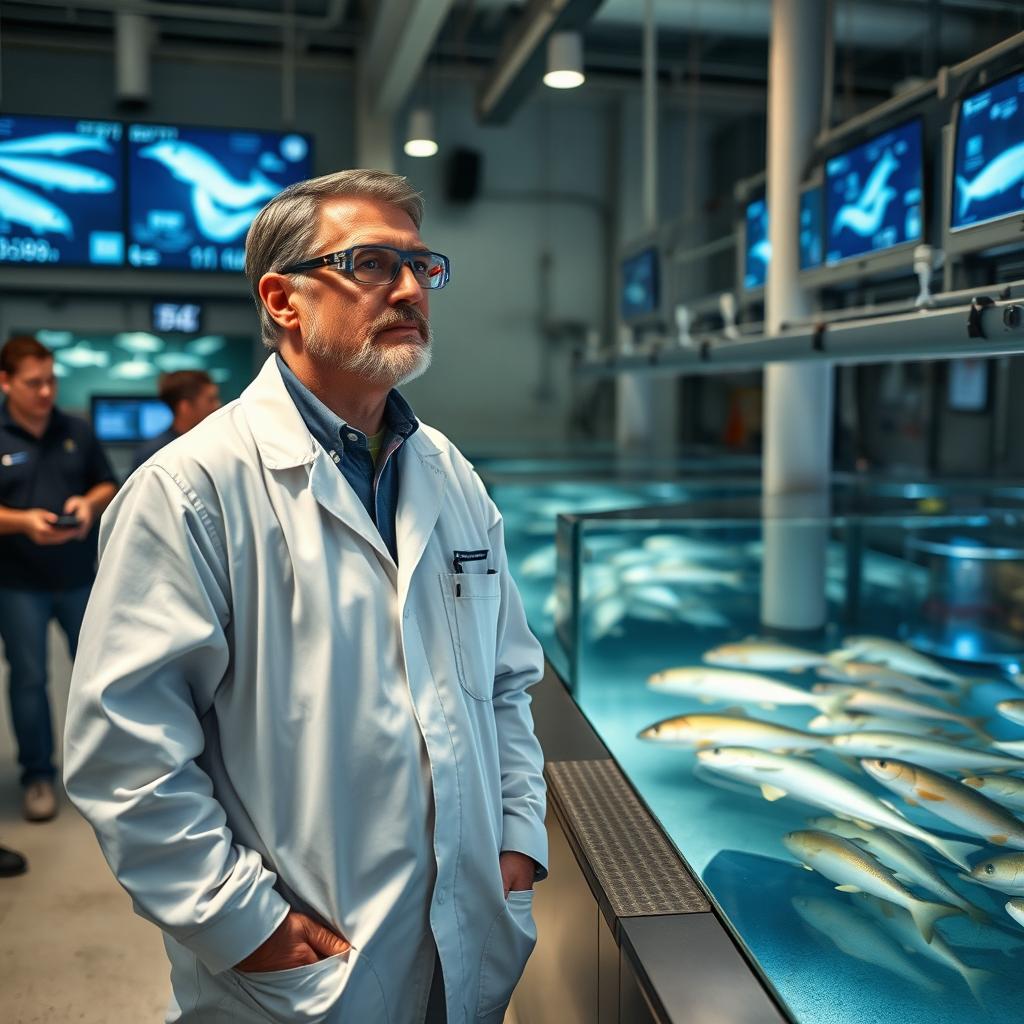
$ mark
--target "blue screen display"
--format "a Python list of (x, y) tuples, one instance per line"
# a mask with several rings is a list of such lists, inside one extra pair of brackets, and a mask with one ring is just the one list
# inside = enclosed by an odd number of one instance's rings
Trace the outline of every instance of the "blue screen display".
[(138, 443), (156, 436), (169, 428), (173, 419), (173, 414), (167, 405), (157, 398), (129, 396), (93, 396), (91, 400), (93, 426), (97, 439), (104, 443)]
[(771, 251), (768, 235), (768, 214), (767, 203), (763, 198), (747, 204), (745, 219), (746, 229), (745, 264), (743, 285), (745, 289), (754, 289), (765, 286)]
[(849, 258), (880, 251), (920, 239), (922, 235), (922, 125), (918, 118), (874, 138), (826, 162), (826, 263), (833, 264)]
[(1024, 72), (998, 83), (963, 100), (960, 108), (955, 145), (951, 229), (956, 230), (998, 219), (1024, 211)]
[(822, 262), (823, 190), (820, 185), (805, 190), (801, 193), (800, 202), (799, 247), (800, 251), (800, 270), (807, 270), (820, 266)]
[(130, 189), (128, 262), (134, 266), (211, 271), (242, 271), (245, 234), (252, 220), (267, 201), (286, 186), (311, 176), (310, 144), (306, 135), (135, 124), (128, 127)]
[(622, 262), (622, 277), (621, 312), (623, 319), (628, 321), (655, 313), (659, 307), (659, 279), (657, 250), (652, 247), (644, 250)]
[(48, 264), (69, 266), (122, 265), (124, 254), (122, 191), (123, 158), (122, 143), (123, 125), (115, 122), (61, 118), (0, 115), (0, 264)]

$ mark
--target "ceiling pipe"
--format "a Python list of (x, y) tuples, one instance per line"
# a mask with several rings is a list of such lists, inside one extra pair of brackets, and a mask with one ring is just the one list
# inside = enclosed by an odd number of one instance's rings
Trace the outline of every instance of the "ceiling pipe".
[(152, 35), (152, 25), (146, 16), (126, 11), (118, 11), (115, 15), (115, 75), (117, 104), (124, 110), (140, 110), (148, 105), (150, 98), (150, 70)]
[[(161, 3), (156, 0), (69, 0), (32, 0), (32, 6), (47, 6), (69, 11), (84, 9), (115, 13), (125, 13), (160, 18), (253, 25), (280, 29), (282, 20), (281, 13), (248, 10), (244, 8), (229, 8), (210, 5)], [(296, 31), (316, 33), (333, 30), (344, 21), (348, 6), (348, 0), (327, 0), (326, 12), (320, 17), (302, 16), (295, 19)]]

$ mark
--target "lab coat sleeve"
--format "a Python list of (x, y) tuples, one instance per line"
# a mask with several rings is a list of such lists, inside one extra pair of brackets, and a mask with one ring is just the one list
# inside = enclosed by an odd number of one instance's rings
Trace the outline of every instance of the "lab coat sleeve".
[(208, 775), (195, 762), (205, 746), (201, 718), (211, 712), (215, 691), (231, 667), (226, 627), (231, 613), (226, 554), (206, 508), (193, 489), (161, 467), (150, 466), (135, 474), (102, 518), (99, 570), (85, 617), (73, 673), (65, 734), (65, 785), (72, 800), (94, 828), (110, 868), (132, 898), (136, 911), (195, 953), (214, 974), (244, 959), (274, 931), (290, 910), (273, 887), (277, 877), (265, 868), (258, 853), (235, 844)]
[(517, 851), (530, 856), (537, 864), (537, 881), (547, 876), (547, 835), (545, 825), (546, 789), (543, 774), (543, 753), (534, 732), (528, 688), (543, 677), (543, 654), (539, 643), (529, 630), (520, 596), (509, 571), (501, 517), (493, 503), (487, 498), (491, 521), (489, 532), (490, 548), (501, 579), (501, 600), (498, 623), (493, 704), (501, 770), (503, 813), (502, 851)]

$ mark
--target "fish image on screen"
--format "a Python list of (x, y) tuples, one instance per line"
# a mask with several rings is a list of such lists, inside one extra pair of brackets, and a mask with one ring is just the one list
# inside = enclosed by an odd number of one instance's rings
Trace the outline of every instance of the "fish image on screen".
[(659, 307), (659, 282), (657, 252), (654, 248), (647, 248), (623, 261), (622, 270), (621, 314), (624, 320), (629, 321), (655, 313)]
[(771, 248), (768, 233), (768, 212), (766, 200), (760, 199), (749, 203), (746, 208), (745, 220), (746, 230), (745, 267), (743, 284), (745, 289), (756, 289), (765, 285), (771, 253)]
[(129, 229), (128, 262), (134, 266), (205, 271), (242, 271), (244, 264), (244, 239), (249, 225), (266, 202), (287, 186), (311, 176), (310, 140), (300, 134), (133, 124), (128, 127), (129, 174)]
[(828, 160), (826, 164), (826, 263), (834, 264), (850, 258), (881, 251), (922, 239), (922, 125), (920, 119), (914, 119)]
[(800, 254), (800, 270), (808, 270), (820, 266), (822, 262), (822, 240), (823, 192), (820, 185), (807, 189), (801, 193), (800, 202), (799, 246)]
[(122, 124), (115, 122), (64, 118), (0, 115), (0, 264), (86, 266), (123, 264), (124, 238), (121, 188), (123, 171)]
[(997, 83), (964, 99), (960, 107), (955, 144), (951, 219), (950, 224), (954, 231), (1021, 213), (1024, 209), (1024, 72)]

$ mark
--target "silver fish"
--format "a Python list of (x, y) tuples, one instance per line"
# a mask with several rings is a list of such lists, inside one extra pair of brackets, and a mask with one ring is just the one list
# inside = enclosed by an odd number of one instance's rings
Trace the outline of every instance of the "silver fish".
[(801, 863), (837, 883), (837, 890), (850, 893), (864, 892), (901, 907), (910, 913), (917, 928), (926, 942), (931, 943), (935, 933), (935, 923), (942, 918), (961, 912), (956, 908), (917, 897), (898, 881), (894, 875), (872, 855), (853, 842), (827, 832), (815, 830), (797, 830), (786, 835), (782, 842)]
[(941, 986), (933, 979), (922, 973), (908, 960), (900, 946), (880, 930), (868, 919), (846, 904), (818, 898), (796, 896), (791, 899), (792, 907), (806, 923), (833, 943), (836, 947), (849, 956), (894, 974), (919, 989), (931, 992), (941, 991)]
[(830, 663), (828, 657), (819, 653), (768, 640), (753, 639), (720, 645), (704, 653), (703, 660), (709, 664), (729, 668), (746, 668), (767, 671), (798, 671)]
[(1017, 898), (1009, 901), (1005, 904), (1005, 908), (1008, 914), (1019, 924), (1024, 926), (1024, 899)]
[(1024, 811), (1024, 780), (1010, 775), (984, 775), (967, 777), (961, 780), (962, 784), (969, 786), (977, 790), (990, 799), (1014, 811)]
[(814, 828), (826, 831), (846, 839), (856, 842), (894, 872), (897, 878), (905, 884), (919, 886), (946, 903), (957, 907), (977, 921), (989, 921), (989, 915), (963, 897), (947, 883), (931, 865), (929, 861), (910, 845), (886, 829), (866, 828), (854, 822), (828, 816), (811, 818), (808, 823)]
[(870, 776), (914, 806), (920, 806), (960, 829), (983, 838), (991, 844), (1024, 850), (1024, 824), (1000, 805), (952, 779), (918, 765), (887, 758), (866, 758), (861, 760), (861, 765)]
[(1024, 725), (1024, 700), (1006, 700), (996, 703), (996, 709), (1000, 715), (1017, 724)]
[(976, 845), (942, 839), (913, 824), (895, 809), (851, 781), (806, 759), (741, 747), (721, 747), (697, 752), (698, 763), (706, 769), (732, 779), (758, 786), (766, 800), (773, 801), (789, 796), (838, 816), (888, 829), (919, 840), (959, 867), (967, 868), (966, 855), (976, 852)]
[(833, 745), (837, 752), (860, 758), (894, 758), (939, 771), (954, 771), (966, 774), (979, 771), (1024, 770), (1024, 762), (1016, 758), (993, 753), (934, 738), (891, 732), (861, 732), (834, 736)]
[(1013, 853), (999, 856), (986, 858), (973, 866), (970, 871), (971, 879), (989, 888), (1011, 895), (1024, 896), (1024, 853)]
[(676, 744), (701, 749), (716, 746), (744, 746), (777, 751), (795, 751), (819, 749), (829, 744), (829, 738), (743, 716), (704, 714), (677, 716), (660, 721), (639, 732), (639, 738), (660, 743)]
[(723, 701), (730, 703), (753, 704), (766, 709), (773, 709), (778, 706), (812, 706), (827, 714), (841, 705), (841, 697), (816, 695), (800, 688), (782, 683), (763, 675), (726, 669), (700, 666), (688, 666), (664, 670), (649, 677), (648, 686), (657, 692), (694, 698), (704, 703)]
[(863, 712), (850, 712), (844, 711), (831, 716), (820, 715), (811, 720), (806, 727), (812, 731), (827, 734), (868, 731), (902, 732), (911, 735), (942, 736), (948, 738), (961, 735), (954, 730), (960, 727), (950, 722), (950, 732), (933, 721), (922, 721), (907, 717), (902, 718), (868, 714)]
[(841, 651), (835, 654), (842, 660), (854, 659), (867, 662), (880, 663), (900, 672), (912, 675), (941, 680), (957, 686), (968, 686), (975, 682), (945, 668), (938, 662), (903, 644), (885, 637), (865, 635), (847, 637), (843, 642)]
[(881, 665), (865, 662), (851, 661), (849, 662), (820, 666), (817, 671), (822, 678), (849, 684), (859, 684), (947, 701), (957, 701), (961, 695), (958, 690), (936, 686), (920, 680), (916, 677)]
[(818, 683), (813, 686), (814, 692), (825, 694), (847, 694), (842, 706), (845, 711), (860, 711), (900, 717), (906, 717), (955, 723), (982, 737), (987, 741), (989, 737), (981, 728), (980, 724), (985, 718), (972, 718), (919, 701), (897, 691), (871, 688), (854, 688), (840, 684)]
[(981, 1004), (983, 986), (995, 976), (990, 972), (969, 966), (961, 960), (937, 930), (930, 943), (924, 941), (910, 914), (903, 909), (866, 894), (862, 898), (862, 904), (881, 926), (889, 931), (905, 949), (922, 955), (958, 973), (966, 984), (977, 1001)]

